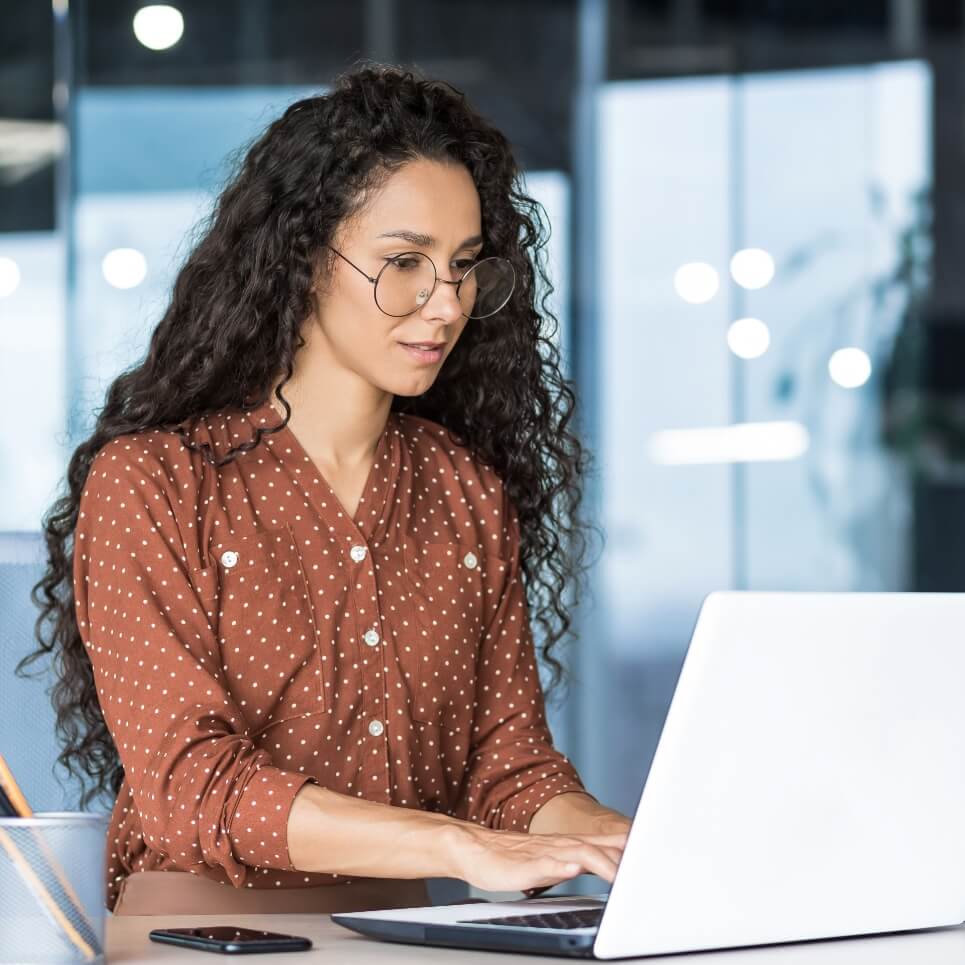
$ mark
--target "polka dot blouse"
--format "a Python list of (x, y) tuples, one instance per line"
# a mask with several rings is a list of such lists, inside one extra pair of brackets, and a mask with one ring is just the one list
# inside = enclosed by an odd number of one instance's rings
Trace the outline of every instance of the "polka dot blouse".
[[(183, 870), (239, 888), (297, 887), (349, 881), (346, 875), (301, 872), (291, 865), (285, 830), (292, 801), (305, 782), (391, 805), (440, 812), (497, 829), (527, 830), (534, 811), (559, 793), (586, 790), (570, 761), (553, 746), (545, 715), (519, 561), (519, 521), (496, 473), (450, 440), (443, 426), (421, 417), (391, 413), (353, 519), (288, 427), (216, 470), (173, 432), (149, 431), (114, 438), (97, 453), (82, 492), (75, 536), (73, 577), (79, 630), (91, 661), (99, 703), (126, 774), (112, 812), (108, 840), (107, 907), (113, 909), (121, 880), (135, 870)], [(190, 431), (220, 454), (281, 419), (269, 403), (211, 414)]]

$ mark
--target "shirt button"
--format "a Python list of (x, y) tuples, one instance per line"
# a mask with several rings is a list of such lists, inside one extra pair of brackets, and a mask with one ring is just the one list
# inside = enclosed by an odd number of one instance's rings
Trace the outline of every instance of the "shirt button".
[(384, 729), (384, 726), (382, 722), (378, 720), (374, 720), (369, 723), (368, 728), (370, 734), (374, 736), (378, 736), (382, 734)]
[(468, 552), (465, 556), (463, 561), (466, 567), (471, 568), (469, 569), (475, 568), (478, 562), (477, 558), (472, 552)]
[(367, 548), (363, 545), (356, 545), (351, 547), (350, 555), (354, 562), (360, 562), (366, 558)]
[(380, 640), (380, 634), (374, 629), (369, 629), (364, 635), (364, 641), (370, 646), (377, 646)]
[(220, 555), (221, 563), (228, 568), (235, 566), (238, 561), (238, 554), (234, 551), (227, 550)]

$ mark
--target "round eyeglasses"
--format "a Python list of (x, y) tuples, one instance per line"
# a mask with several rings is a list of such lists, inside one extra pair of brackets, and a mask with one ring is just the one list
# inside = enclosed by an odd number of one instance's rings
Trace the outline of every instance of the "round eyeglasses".
[(468, 318), (484, 318), (493, 315), (506, 305), (515, 287), (515, 269), (507, 259), (495, 256), (477, 260), (465, 259), (469, 264), (457, 281), (439, 278), (433, 260), (419, 251), (407, 251), (389, 258), (375, 277), (370, 276), (331, 245), (326, 245), (375, 286), (373, 292), (376, 304), (383, 313), (395, 317), (403, 317), (417, 310), (429, 300), (439, 281), (456, 286), (456, 294), (462, 308), (462, 314)]

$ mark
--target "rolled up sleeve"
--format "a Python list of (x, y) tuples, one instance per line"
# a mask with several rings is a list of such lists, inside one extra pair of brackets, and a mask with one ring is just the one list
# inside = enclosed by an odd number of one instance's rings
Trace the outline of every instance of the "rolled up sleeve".
[(223, 868), (236, 888), (245, 884), (248, 866), (293, 870), (287, 846), (287, 821), (294, 798), (311, 776), (275, 767), (269, 753), (252, 742), (244, 716), (228, 690), (217, 638), (192, 581), (183, 537), (184, 511), (197, 512), (190, 498), (184, 504), (156, 454), (122, 436), (106, 444), (95, 457), (81, 495), (74, 542), (73, 579), (78, 631), (91, 661), (97, 697), (133, 795), (147, 845), (185, 870), (201, 864)]
[(554, 746), (545, 713), (545, 700), (538, 672), (527, 598), (520, 576), (520, 546), (518, 516), (504, 489), (502, 500), (503, 539), (499, 555), (507, 561), (502, 588), (482, 642), (479, 660), (469, 765), (454, 815), (496, 829), (527, 832), (534, 813), (555, 796), (572, 791), (588, 793), (571, 761)]

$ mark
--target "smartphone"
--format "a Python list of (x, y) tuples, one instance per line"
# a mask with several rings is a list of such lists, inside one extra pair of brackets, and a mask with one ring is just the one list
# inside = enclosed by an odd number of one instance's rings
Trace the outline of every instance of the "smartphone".
[(194, 949), (229, 954), (262, 953), (268, 952), (305, 950), (313, 948), (309, 938), (233, 926), (207, 926), (209, 927), (154, 929), (149, 932), (150, 939), (157, 942), (172, 944)]

